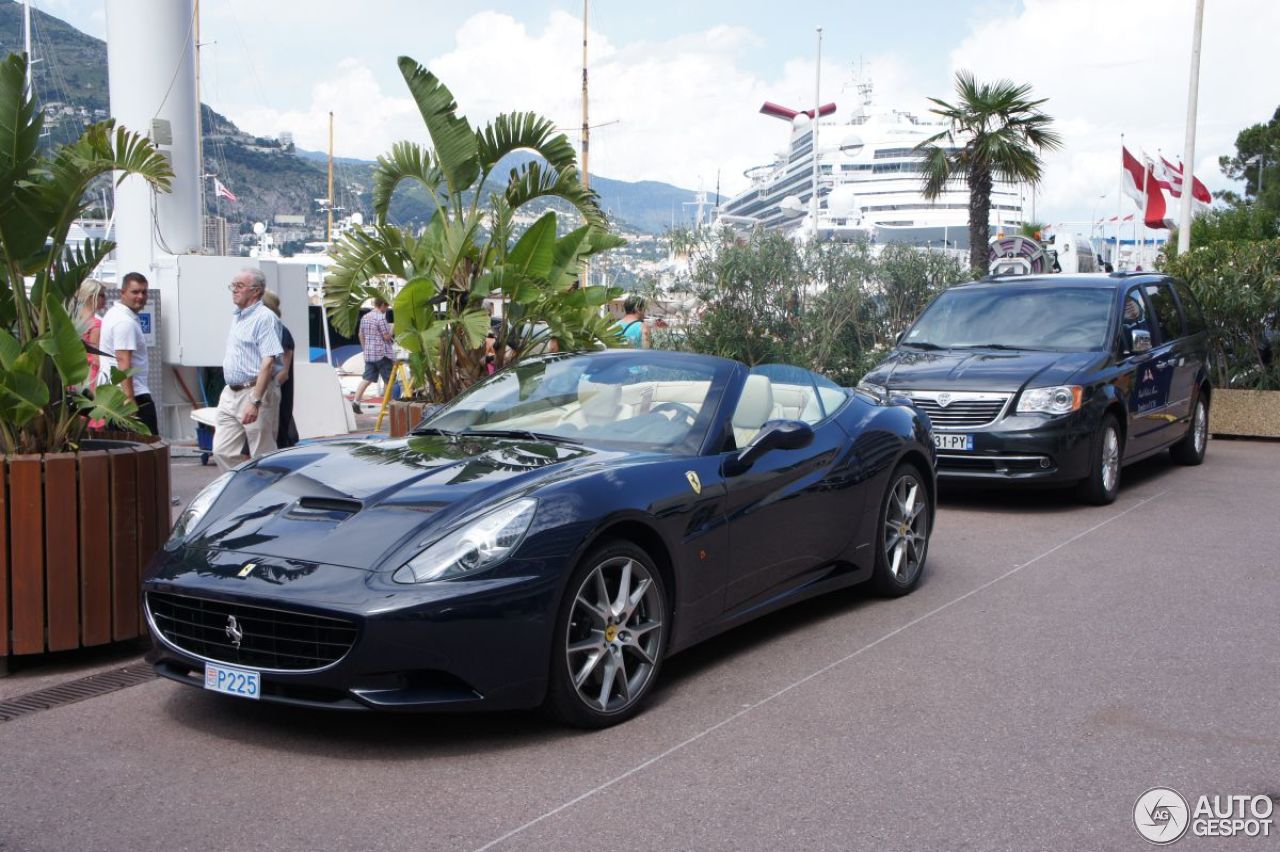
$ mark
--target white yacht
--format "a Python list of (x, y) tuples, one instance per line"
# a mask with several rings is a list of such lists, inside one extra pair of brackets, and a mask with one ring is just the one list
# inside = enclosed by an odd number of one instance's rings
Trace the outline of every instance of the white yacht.
[[(818, 213), (816, 230), (808, 215), (814, 183), (813, 109), (798, 112), (766, 101), (760, 112), (790, 124), (790, 145), (773, 162), (751, 168), (744, 174), (752, 183), (747, 190), (721, 206), (720, 217), (725, 224), (754, 224), (812, 234), (824, 239), (848, 239), (861, 234), (879, 243), (898, 242), (922, 246), (968, 248), (969, 187), (959, 180), (935, 200), (926, 200), (921, 193), (923, 158), (913, 149), (922, 141), (946, 129), (947, 125), (903, 111), (873, 107), (870, 83), (857, 86), (863, 101), (847, 120), (836, 118), (836, 104), (822, 105), (818, 122)], [(993, 233), (1019, 227), (1024, 221), (1023, 201), (1018, 185), (997, 181), (992, 191), (990, 221)]]

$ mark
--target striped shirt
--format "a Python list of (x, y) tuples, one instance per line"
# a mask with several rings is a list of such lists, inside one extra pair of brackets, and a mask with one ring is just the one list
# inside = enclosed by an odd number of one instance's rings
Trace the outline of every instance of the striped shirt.
[(392, 333), (385, 317), (385, 313), (376, 309), (371, 310), (361, 318), (359, 326), (360, 332), (363, 336), (363, 357), (366, 362), (375, 362), (385, 358), (394, 358), (393, 346), (385, 340)]
[(258, 301), (242, 309), (236, 309), (229, 333), (223, 365), (224, 381), (230, 385), (250, 384), (256, 380), (263, 358), (273, 356), (278, 368), (283, 366), (283, 350), (278, 317)]

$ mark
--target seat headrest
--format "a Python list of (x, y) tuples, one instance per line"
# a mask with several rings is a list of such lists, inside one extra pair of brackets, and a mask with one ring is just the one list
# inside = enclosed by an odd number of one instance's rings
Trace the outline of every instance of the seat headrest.
[(609, 422), (615, 420), (620, 407), (621, 393), (621, 386), (616, 384), (598, 383), (583, 379), (578, 383), (578, 396), (583, 416), (590, 421), (601, 422)]
[(758, 429), (770, 418), (773, 408), (772, 386), (768, 376), (754, 374), (748, 376), (732, 418), (732, 426), (736, 429)]

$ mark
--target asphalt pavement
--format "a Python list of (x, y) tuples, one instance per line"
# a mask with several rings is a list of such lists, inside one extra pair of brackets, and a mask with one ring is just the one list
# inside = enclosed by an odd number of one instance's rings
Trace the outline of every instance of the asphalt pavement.
[[(381, 716), (303, 711), (220, 697), (161, 679), (0, 724), (0, 849), (412, 849), (929, 850), (1148, 849), (1134, 827), (1134, 801), (1151, 787), (1168, 786), (1192, 800), (1201, 794), (1280, 796), (1280, 658), (1275, 635), (1280, 604), (1275, 495), (1280, 492), (1280, 443), (1212, 441), (1203, 467), (1176, 468), (1163, 457), (1126, 469), (1120, 498), (1112, 507), (1083, 507), (1062, 493), (945, 493), (923, 583), (912, 596), (891, 601), (845, 592), (792, 607), (670, 659), (647, 711), (622, 726), (594, 734), (565, 730), (534, 714)], [(123, 656), (20, 669), (0, 683), (0, 698), (131, 661)], [(1278, 812), (1269, 838), (1182, 838), (1177, 849), (1249, 850), (1280, 848)], [(175, 464), (175, 494), (194, 489), (207, 473)]]

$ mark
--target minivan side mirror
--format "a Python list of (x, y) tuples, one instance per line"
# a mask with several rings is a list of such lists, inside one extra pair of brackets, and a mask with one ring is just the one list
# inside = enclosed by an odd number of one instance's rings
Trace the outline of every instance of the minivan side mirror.
[(726, 475), (732, 476), (744, 473), (761, 457), (772, 450), (800, 449), (809, 446), (813, 442), (814, 434), (812, 427), (803, 421), (793, 420), (775, 420), (765, 423), (754, 439), (735, 456), (729, 459), (724, 467)]
[(1150, 332), (1143, 329), (1134, 328), (1128, 330), (1128, 340), (1126, 341), (1128, 348), (1129, 354), (1139, 354), (1147, 352), (1152, 349), (1152, 341)]

